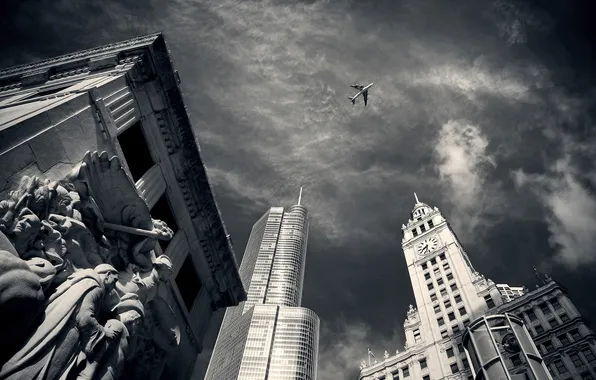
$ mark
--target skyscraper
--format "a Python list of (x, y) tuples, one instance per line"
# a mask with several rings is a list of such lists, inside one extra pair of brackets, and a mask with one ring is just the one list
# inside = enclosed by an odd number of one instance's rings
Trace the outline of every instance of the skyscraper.
[[(469, 323), (485, 315), (510, 313), (524, 322), (542, 356), (547, 367), (554, 379), (596, 379), (595, 335), (571, 302), (564, 289), (550, 278), (546, 278), (541, 286), (530, 292), (504, 284), (499, 286), (476, 271), (455, 233), (438, 209), (421, 202), (417, 199), (408, 223), (402, 226), (403, 235), (402, 247), (415, 297), (416, 307), (410, 306), (404, 326), (406, 340), (405, 351), (387, 356), (383, 360), (370, 365), (365, 362), (361, 364), (360, 380), (409, 380), (474, 379), (462, 341), (462, 334)], [(526, 364), (520, 355), (510, 354), (505, 358), (508, 372), (512, 374), (524, 373)]]
[(204, 380), (236, 379), (249, 380), (316, 380), (318, 351), (319, 320), (316, 314), (308, 309), (300, 307), (302, 294), (309, 223), (306, 208), (299, 203), (288, 208), (272, 207), (253, 226), (240, 268), (241, 277), (248, 290), (247, 300), (239, 305), (228, 309), (223, 320), (206, 375)]

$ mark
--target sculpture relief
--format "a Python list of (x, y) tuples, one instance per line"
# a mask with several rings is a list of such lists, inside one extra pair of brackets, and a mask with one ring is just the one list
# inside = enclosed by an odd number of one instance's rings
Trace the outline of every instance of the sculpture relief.
[(133, 375), (146, 372), (141, 367), (159, 367), (179, 344), (180, 332), (173, 310), (159, 295), (159, 287), (168, 281), (172, 271), (172, 261), (165, 255), (156, 257), (154, 250), (158, 239), (170, 240), (174, 234), (164, 222), (151, 218), (148, 207), (137, 193), (133, 182), (126, 174), (117, 157), (108, 157), (107, 153), (87, 152), (82, 161), (68, 177), (55, 182), (25, 175), (16, 189), (10, 193), (8, 199), (0, 201), (0, 310), (10, 310), (10, 313), (0, 313), (4, 341), (11, 342), (0, 347), (0, 379), (58, 379), (103, 380), (121, 378), (133, 361), (136, 366), (128, 371)]

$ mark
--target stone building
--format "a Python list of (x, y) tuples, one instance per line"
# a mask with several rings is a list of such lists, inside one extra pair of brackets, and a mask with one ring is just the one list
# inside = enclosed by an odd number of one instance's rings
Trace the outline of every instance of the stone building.
[(490, 310), (489, 314), (511, 313), (523, 320), (543, 358), (553, 378), (563, 380), (573, 379), (582, 380), (596, 379), (596, 336), (572, 302), (564, 287), (546, 275), (543, 283), (532, 291), (524, 295)]
[[(562, 287), (551, 280), (534, 291), (523, 294), (523, 290), (517, 289), (509, 294), (510, 286), (503, 284), (499, 286), (476, 271), (466, 251), (447, 221), (437, 208), (429, 206), (416, 198), (416, 203), (407, 224), (402, 226), (403, 233), (402, 246), (417, 306), (410, 306), (404, 326), (406, 341), (404, 351), (385, 355), (383, 360), (377, 359), (372, 362), (363, 361), (360, 366), (359, 380), (383, 380), (394, 379), (407, 380), (474, 379), (461, 339), (467, 324), (487, 314), (511, 313), (524, 319), (554, 378), (564, 380), (594, 379), (596, 363), (594, 356), (596, 347), (593, 334), (567, 296)], [(513, 355), (507, 359), (507, 368), (514, 373), (522, 370), (524, 363), (519, 362), (520, 358)]]
[[(75, 291), (63, 285), (83, 272), (97, 281), (97, 272), (106, 281), (102, 288), (112, 296), (91, 319), (98, 335), (93, 349), (86, 353), (87, 371), (100, 371), (107, 359), (120, 366), (120, 359), (93, 357), (115, 343), (112, 330), (107, 341), (101, 337), (107, 325), (119, 326), (117, 349), (129, 359), (124, 367), (116, 367), (123, 378), (188, 379), (215, 310), (239, 304), (246, 296), (231, 243), (214, 197), (183, 100), (178, 73), (174, 69), (162, 34), (153, 34), (0, 71), (0, 201), (0, 250), (14, 265), (0, 268), (0, 286), (14, 286), (10, 271), (18, 267), (31, 281), (32, 291), (21, 297), (30, 301), (26, 306), (46, 315), (44, 322), (1, 318), (2, 322), (14, 325), (13, 331), (27, 330), (29, 342), (46, 334), (62, 334), (55, 326), (43, 331), (53, 300), (61, 292)], [(17, 347), (2, 353), (0, 379), (11, 379), (40, 370), (40, 362), (32, 361)], [(50, 371), (47, 378), (56, 378), (64, 369), (46, 357), (43, 370)], [(71, 361), (80, 354), (69, 345), (64, 351)], [(0, 295), (0, 309), (15, 306)], [(145, 318), (136, 322), (129, 312), (131, 307)], [(118, 283), (110, 285), (109, 278), (114, 269), (118, 272)], [(48, 343), (47, 352), (61, 351), (62, 347)], [(61, 325), (64, 330), (74, 320), (80, 323), (80, 314)]]

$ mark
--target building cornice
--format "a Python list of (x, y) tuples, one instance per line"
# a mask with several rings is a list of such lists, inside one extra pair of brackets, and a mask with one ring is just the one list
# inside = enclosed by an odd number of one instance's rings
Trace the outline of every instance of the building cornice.
[(246, 292), (240, 277), (235, 253), (217, 204), (212, 186), (208, 178), (207, 171), (200, 154), (199, 146), (190, 121), (179, 85), (179, 80), (173, 66), (163, 35), (158, 34), (148, 38), (151, 64), (169, 105), (170, 123), (164, 122), (160, 123), (160, 129), (181, 190), (196, 233), (199, 239), (198, 243), (205, 254), (210, 269), (214, 274), (215, 287), (219, 294), (214, 300), (214, 308), (234, 306), (246, 299)]
[(33, 63), (16, 66), (0, 70), (0, 83), (7, 81), (18, 81), (23, 75), (28, 76), (53, 69), (55, 69), (59, 66), (68, 66), (75, 62), (87, 61), (101, 56), (110, 55), (110, 53), (120, 53), (121, 51), (145, 47), (151, 44), (159, 38), (163, 38), (163, 33), (154, 33), (148, 35), (136, 37), (128, 40), (79, 51), (39, 61)]

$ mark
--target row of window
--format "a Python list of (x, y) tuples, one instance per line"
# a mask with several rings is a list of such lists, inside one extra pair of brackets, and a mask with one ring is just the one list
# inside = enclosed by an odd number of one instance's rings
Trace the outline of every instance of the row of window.
[[(446, 257), (444, 253), (441, 253), (438, 257), (439, 261), (444, 261), (443, 265), (444, 269), (449, 269), (448, 264), (446, 261)], [(432, 268), (433, 267), (437, 264), (437, 257), (433, 257), (429, 262)], [(428, 269), (428, 263), (424, 262), (426, 263), (422, 263), (421, 266), (422, 270), (425, 271)], [(444, 267), (447, 266), (446, 268)]]
[[(577, 368), (582, 366), (588, 363), (596, 363), (596, 358), (590, 347), (586, 347), (579, 352), (581, 353), (575, 353), (569, 354), (569, 358), (574, 367)], [(554, 378), (553, 370), (553, 366), (557, 374), (562, 375), (569, 373), (569, 370), (565, 364), (562, 358), (553, 361), (552, 366), (548, 366), (549, 370)]]
[[(423, 223), (418, 227), (413, 228), (411, 231), (414, 237), (418, 236), (418, 235), (423, 233), (433, 228), (434, 226), (434, 224), (432, 220), (427, 221), (429, 222)], [(418, 218), (418, 220), (421, 220), (421, 218)]]

